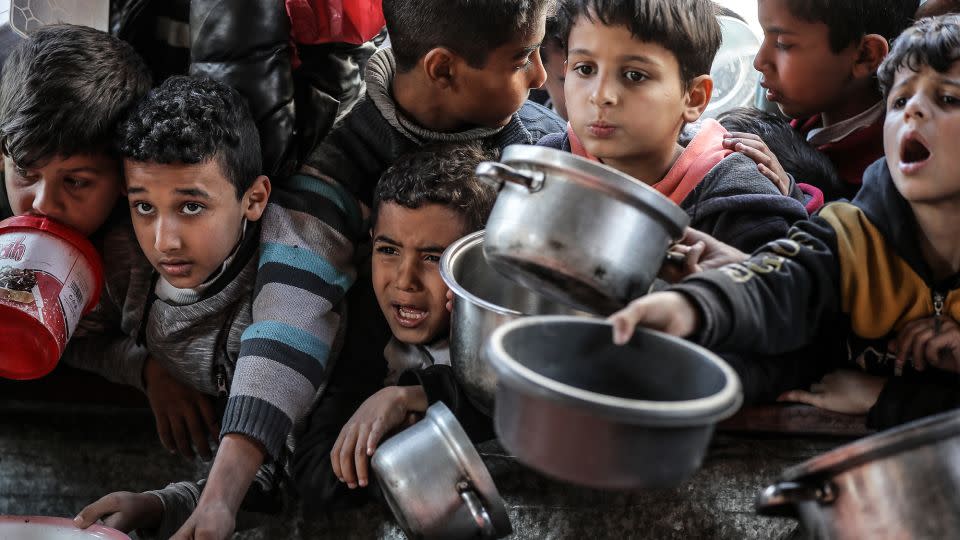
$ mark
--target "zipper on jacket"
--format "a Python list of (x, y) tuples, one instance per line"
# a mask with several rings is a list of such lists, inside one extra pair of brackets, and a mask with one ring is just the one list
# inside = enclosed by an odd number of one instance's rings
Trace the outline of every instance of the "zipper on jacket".
[(219, 397), (228, 397), (228, 390), (226, 384), (226, 370), (223, 365), (217, 365), (215, 378)]
[(934, 323), (935, 327), (935, 333), (939, 334), (942, 322), (942, 318), (945, 296), (940, 291), (934, 290), (933, 293), (933, 302), (935, 319)]

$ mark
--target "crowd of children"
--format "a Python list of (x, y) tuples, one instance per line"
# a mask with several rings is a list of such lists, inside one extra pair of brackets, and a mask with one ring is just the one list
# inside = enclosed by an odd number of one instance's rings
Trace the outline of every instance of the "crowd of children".
[[(364, 71), (365, 93), (288, 177), (265, 177), (258, 126), (241, 92), (200, 75), (152, 81), (149, 68), (124, 40), (87, 28), (61, 24), (39, 29), (9, 54), (0, 81), (0, 147), (4, 161), (0, 216), (39, 214), (71, 226), (90, 238), (104, 258), (105, 292), (64, 353), (64, 362), (143, 390), (154, 413), (161, 442), (169, 451), (209, 461), (207, 476), (145, 493), (113, 492), (83, 509), (75, 520), (83, 528), (95, 522), (165, 538), (229, 537), (241, 512), (275, 511), (285, 485), (309, 508), (328, 509), (355, 502), (370, 482), (369, 460), (382, 440), (413, 422), (435, 401), (446, 403), (476, 441), (493, 437), (489, 419), (465, 399), (449, 366), (447, 288), (439, 276), (439, 259), (446, 246), (483, 226), (497, 194), (473, 175), (476, 166), (512, 144), (540, 144), (604, 163), (658, 190), (690, 215), (691, 228), (673, 249), (687, 256), (682, 266), (668, 264), (661, 275), (674, 285), (636, 300), (612, 317), (615, 341), (624, 343), (638, 324), (683, 336), (726, 354), (744, 379), (749, 401), (777, 398), (867, 417), (867, 424), (880, 429), (960, 405), (960, 247), (957, 242), (960, 188), (950, 146), (960, 126), (960, 16), (914, 17), (951, 11), (951, 2), (907, 0), (757, 0), (764, 39), (754, 62), (767, 97), (783, 115), (742, 108), (713, 119), (700, 119), (714, 92), (709, 70), (722, 42), (716, 7), (710, 0), (383, 0), (389, 45), (370, 56)], [(546, 82), (550, 109), (526, 99)]]

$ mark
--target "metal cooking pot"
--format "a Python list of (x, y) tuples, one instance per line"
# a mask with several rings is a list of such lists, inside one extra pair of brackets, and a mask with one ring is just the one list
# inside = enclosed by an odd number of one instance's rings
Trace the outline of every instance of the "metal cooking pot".
[(496, 375), (490, 366), (484, 350), (485, 341), (495, 329), (505, 323), (527, 315), (552, 314), (580, 314), (576, 309), (552, 301), (502, 276), (489, 265), (483, 255), (484, 232), (480, 231), (469, 235), (448, 246), (440, 261), (440, 274), (455, 296), (451, 324), (451, 357), (452, 369), (472, 403), (487, 414), (491, 414), (496, 385)]
[(716, 422), (733, 414), (743, 401), (739, 377), (725, 362), (705, 349), (665, 334), (640, 328), (625, 347), (612, 343), (612, 327), (607, 321), (559, 316), (521, 318), (496, 329), (488, 344), (491, 360), (499, 378), (496, 396), (495, 428), (502, 445), (526, 465), (552, 476), (578, 484), (600, 488), (672, 487), (683, 481), (700, 466)]
[(798, 518), (809, 536), (820, 539), (852, 539), (875, 538), (930, 539), (960, 538), (960, 411), (953, 411), (913, 422), (848, 444), (785, 471), (780, 482), (766, 488), (757, 499), (757, 512), (766, 515), (786, 515)]
[(553, 299), (588, 311), (609, 314), (647, 292), (659, 270), (670, 242), (680, 237), (689, 220), (685, 212), (660, 193), (639, 181), (604, 165), (558, 150), (536, 146), (514, 145), (504, 150), (500, 162), (482, 162), (477, 169), (477, 175), (501, 189), (487, 224), (484, 251), (487, 261), (502, 274)]
[(378, 448), (371, 461), (377, 480), (394, 515), (408, 538), (436, 538), (440, 539), (477, 538), (493, 539), (508, 535), (513, 531), (503, 503), (490, 475), (468, 437), (444, 403), (436, 403), (429, 408), (424, 419), (389, 439)]

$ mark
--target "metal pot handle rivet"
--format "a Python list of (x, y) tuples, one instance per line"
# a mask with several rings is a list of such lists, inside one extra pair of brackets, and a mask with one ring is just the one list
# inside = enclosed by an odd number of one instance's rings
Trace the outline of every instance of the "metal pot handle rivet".
[(546, 175), (540, 171), (521, 171), (497, 162), (482, 162), (477, 166), (476, 174), (480, 179), (488, 183), (498, 190), (502, 189), (504, 183), (508, 181), (522, 186), (532, 193), (538, 191), (543, 187)]
[(477, 494), (469, 483), (465, 481), (461, 481), (456, 486), (459, 493), (467, 508), (478, 527), (482, 538), (496, 538), (496, 531), (491, 517)]
[(796, 516), (795, 510), (798, 504), (809, 502), (816, 502), (820, 504), (831, 504), (836, 498), (836, 491), (832, 484), (828, 482), (817, 485), (813, 485), (794, 482), (782, 482), (768, 486), (758, 497), (755, 505), (758, 513), (762, 515), (773, 516)]

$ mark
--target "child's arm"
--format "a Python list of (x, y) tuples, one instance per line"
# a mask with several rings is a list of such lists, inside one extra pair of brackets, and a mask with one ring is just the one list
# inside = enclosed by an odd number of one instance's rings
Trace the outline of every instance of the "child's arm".
[(205, 461), (211, 459), (210, 441), (217, 438), (220, 432), (211, 398), (173, 376), (151, 356), (145, 361), (143, 375), (144, 389), (155, 417), (157, 430), (162, 444), (171, 453), (178, 451), (186, 458), (194, 459), (194, 448)]
[(160, 526), (164, 513), (164, 508), (163, 504), (158, 496), (148, 493), (116, 492), (107, 495), (82, 509), (74, 519), (76, 526), (82, 529), (88, 528), (98, 520), (102, 519), (104, 525), (127, 533), (139, 529), (155, 529)]
[(427, 406), (427, 398), (422, 386), (393, 386), (384, 388), (366, 400), (343, 427), (330, 454), (333, 470), (336, 476), (350, 488), (365, 487), (369, 480), (368, 465), (369, 461), (383, 437), (407, 423), (412, 413), (425, 413)]

